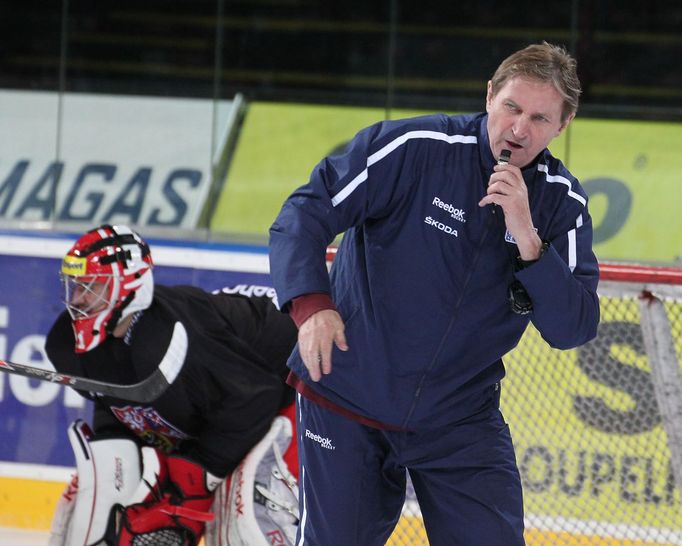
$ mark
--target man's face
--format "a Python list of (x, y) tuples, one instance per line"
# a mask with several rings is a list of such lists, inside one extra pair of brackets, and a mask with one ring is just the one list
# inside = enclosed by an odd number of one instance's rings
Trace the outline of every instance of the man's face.
[(74, 318), (91, 316), (106, 308), (108, 304), (108, 284), (104, 282), (99, 282), (83, 277), (70, 277), (66, 279), (66, 300), (68, 308), (75, 314)]
[(561, 119), (563, 99), (552, 83), (516, 77), (507, 82), (494, 96), (489, 81), (486, 102), (488, 117), (487, 126), (491, 150), (495, 158), (499, 157), (501, 150), (506, 148), (512, 152), (510, 163), (521, 168), (530, 163), (554, 138), (558, 136), (573, 118), (573, 114), (563, 123)]

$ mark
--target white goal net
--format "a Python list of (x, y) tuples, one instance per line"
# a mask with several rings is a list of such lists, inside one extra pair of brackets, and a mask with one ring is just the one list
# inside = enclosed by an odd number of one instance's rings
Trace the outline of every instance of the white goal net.
[[(613, 546), (682, 546), (682, 372), (679, 361), (682, 354), (682, 270), (624, 265), (602, 264), (600, 288), (601, 322), (597, 339), (580, 348), (568, 351), (551, 350), (531, 326), (516, 349), (504, 359), (508, 375), (502, 382), (502, 410), (511, 428), (523, 484), (528, 546)], [(388, 544), (395, 546), (428, 545), (416, 501), (408, 489), (408, 499), (400, 522)]]

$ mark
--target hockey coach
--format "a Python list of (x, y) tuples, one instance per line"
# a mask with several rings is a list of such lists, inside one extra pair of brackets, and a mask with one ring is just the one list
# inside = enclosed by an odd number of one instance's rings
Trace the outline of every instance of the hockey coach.
[[(435, 115), (378, 123), (360, 131), (340, 154), (327, 157), (314, 168), (310, 180), (287, 199), (270, 230), (270, 269), (281, 307), (290, 313), (299, 328), (297, 345), (289, 361), (291, 383), (298, 391), (301, 522), (296, 543), (307, 546), (375, 546), (384, 545), (401, 515), (408, 471), (418, 499), (430, 546), (516, 546), (524, 544), (522, 488), (509, 429), (499, 409), (501, 382), (505, 374), (502, 357), (515, 346), (531, 321), (548, 344), (561, 350), (576, 347), (595, 337), (599, 319), (597, 262), (592, 250), (592, 225), (586, 195), (577, 180), (546, 147), (575, 117), (581, 90), (575, 61), (562, 47), (542, 42), (517, 51), (502, 62), (487, 85), (485, 112), (473, 115)], [(325, 266), (325, 247), (344, 232), (330, 275)]]

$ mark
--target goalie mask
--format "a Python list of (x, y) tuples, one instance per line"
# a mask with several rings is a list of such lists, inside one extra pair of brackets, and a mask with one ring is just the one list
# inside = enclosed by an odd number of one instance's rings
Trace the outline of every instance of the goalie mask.
[(71, 317), (76, 342), (75, 349), (76, 353), (88, 351), (96, 347), (110, 334), (121, 320), (134, 312), (148, 308), (151, 304), (153, 293), (152, 259), (149, 246), (139, 235), (126, 226), (103, 225), (84, 234), (65, 255), (60, 272), (64, 290), (64, 303)]

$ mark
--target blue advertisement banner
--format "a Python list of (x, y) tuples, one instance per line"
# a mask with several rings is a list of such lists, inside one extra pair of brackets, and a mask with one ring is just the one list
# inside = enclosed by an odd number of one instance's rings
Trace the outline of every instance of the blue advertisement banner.
[[(2, 277), (0, 296), (0, 358), (37, 367), (51, 367), (44, 352), (45, 337), (55, 319), (63, 309), (61, 288), (58, 274), (62, 255), (77, 237), (59, 239), (24, 236), (5, 236), (0, 233), (0, 270)], [(73, 466), (74, 462), (66, 431), (69, 424), (78, 417), (90, 421), (91, 405), (71, 389), (56, 384), (16, 375), (0, 373), (0, 461), (67, 466)], [(155, 261), (155, 283), (167, 285), (190, 284), (210, 291), (240, 284), (270, 286), (266, 249), (258, 247), (241, 248), (235, 245), (180, 242), (169, 243), (149, 240)]]

